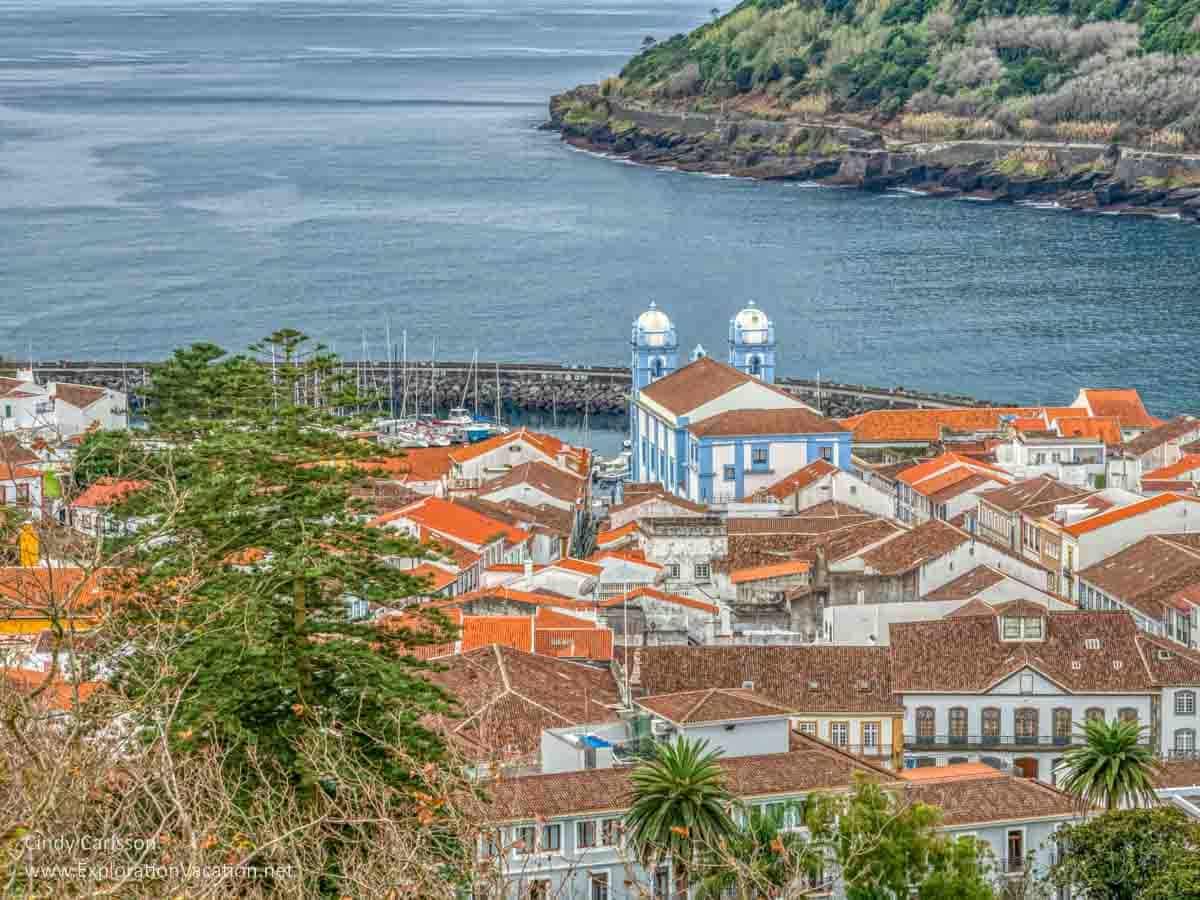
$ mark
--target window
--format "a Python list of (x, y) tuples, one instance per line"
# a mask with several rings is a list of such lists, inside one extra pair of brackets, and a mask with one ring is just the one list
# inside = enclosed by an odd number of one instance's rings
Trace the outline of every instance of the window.
[(723, 480), (726, 482), (736, 482), (736, 466), (732, 465), (725, 465), (723, 468)]
[(1176, 715), (1195, 715), (1196, 705), (1196, 694), (1192, 691), (1178, 691), (1175, 696), (1174, 709)]
[(849, 726), (847, 722), (832, 722), (830, 725), (830, 742), (836, 746), (844, 747), (849, 745)]
[(481, 839), (481, 856), (484, 858), (493, 858), (499, 855), (501, 848), (501, 839), (498, 832), (485, 832)]
[(951, 743), (965, 743), (967, 739), (968, 725), (968, 714), (966, 708), (960, 707), (952, 707), (949, 711), (949, 739)]
[(762, 372), (762, 359), (756, 355), (749, 358), (749, 374), (755, 377), (760, 377)]
[(1018, 741), (1029, 741), (1036, 742), (1038, 735), (1038, 713), (1037, 709), (1023, 708), (1015, 711), (1015, 733)]
[(1043, 621), (1041, 617), (1035, 616), (1027, 616), (1023, 618), (1023, 637), (1027, 639), (1041, 640), (1043, 633)]
[(918, 743), (933, 743), (935, 735), (935, 713), (933, 709), (929, 707), (919, 707), (916, 711), (916, 734)]
[(1024, 867), (1024, 831), (1019, 829), (1008, 830), (1006, 846), (1007, 850), (1006, 871), (1017, 872), (1022, 871)]
[(877, 749), (880, 745), (880, 725), (876, 722), (866, 722), (861, 725), (862, 739), (862, 744), (864, 748)]
[(1118, 719), (1122, 722), (1137, 724), (1139, 720), (1139, 715), (1137, 709), (1133, 708), (1123, 708), (1118, 711)]
[(582, 849), (588, 849), (596, 847), (597, 833), (597, 822), (593, 820), (589, 821), (582, 821), (577, 823), (577, 836), (576, 840), (577, 848)]
[(590, 876), (590, 900), (609, 900), (609, 880), (608, 873), (592, 873)]
[(801, 734), (811, 735), (815, 736), (817, 733), (817, 723), (814, 721), (802, 721), (798, 723), (798, 729)]
[(1053, 710), (1053, 737), (1055, 745), (1065, 745), (1070, 743), (1072, 728), (1072, 716), (1070, 708), (1058, 708)]
[(1034, 693), (1034, 678), (1032, 674), (1021, 674), (1019, 685), (1021, 694), (1025, 695)]
[(536, 851), (536, 826), (521, 826), (515, 829), (515, 837), (514, 848), (517, 853), (523, 855), (530, 854)]
[(820, 457), (823, 461), (832, 463), (833, 461), (834, 450), (833, 446), (826, 445), (820, 447)]
[(27, 483), (18, 483), (16, 486), (16, 502), (21, 506), (29, 505), (30, 501), (30, 485)]
[(651, 374), (653, 379), (658, 379), (662, 377), (664, 367), (662, 358), (657, 357), (652, 361), (651, 368)]
[(1103, 721), (1105, 717), (1104, 709), (1092, 707), (1094, 708), (1088, 708), (1085, 712), (1085, 719), (1087, 722), (1096, 721)]
[(602, 820), (600, 832), (600, 846), (618, 846), (620, 838), (620, 819), (614, 818)]
[(694, 578), (698, 581), (708, 581), (711, 577), (711, 569), (709, 564), (694, 564)]
[(983, 743), (998, 743), (1000, 736), (1000, 726), (1001, 720), (1000, 709), (992, 707), (982, 709), (982, 735)]
[(1002, 618), (1003, 636), (1004, 640), (1019, 640), (1021, 636), (1021, 622), (1020, 618), (1012, 616), (1006, 616)]
[(752, 449), (751, 458), (753, 467), (758, 468), (767, 468), (769, 465), (769, 448), (765, 447), (756, 447)]
[(1196, 749), (1196, 733), (1195, 729), (1177, 729), (1174, 734), (1174, 751), (1178, 754), (1193, 754)]
[(670, 578), (678, 579), (680, 576), (680, 565), (677, 563), (668, 563), (666, 566), (667, 576)]
[(562, 826), (559, 824), (551, 824), (543, 826), (541, 847), (539, 849), (545, 852), (561, 850), (561, 836)]
[(1100, 650), (1102, 646), (1100, 639), (1090, 638), (1084, 640), (1085, 649), (1092, 650)]
[(919, 757), (915, 759), (914, 768), (936, 767), (937, 761), (935, 757)]

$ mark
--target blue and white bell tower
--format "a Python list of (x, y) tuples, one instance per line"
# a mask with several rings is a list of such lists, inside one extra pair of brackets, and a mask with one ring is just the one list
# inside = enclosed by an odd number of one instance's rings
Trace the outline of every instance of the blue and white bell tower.
[(634, 321), (632, 331), (632, 366), (633, 390), (635, 394), (657, 380), (670, 374), (678, 368), (678, 342), (675, 328), (669, 317), (652, 301), (647, 309)]
[(776, 343), (773, 323), (765, 313), (751, 301), (730, 321), (729, 340), (729, 365), (766, 383), (775, 383)]

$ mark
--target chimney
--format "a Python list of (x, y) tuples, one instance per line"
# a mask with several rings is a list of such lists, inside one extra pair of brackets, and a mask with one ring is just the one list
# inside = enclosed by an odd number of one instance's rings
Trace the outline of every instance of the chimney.
[(534, 565), (530, 556), (526, 555), (524, 562), (524, 578), (527, 580), (531, 580), (534, 573)]

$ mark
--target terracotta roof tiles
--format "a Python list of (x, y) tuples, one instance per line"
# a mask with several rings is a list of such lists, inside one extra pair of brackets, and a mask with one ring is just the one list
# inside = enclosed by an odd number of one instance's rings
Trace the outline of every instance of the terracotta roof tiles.
[(1062, 527), (1063, 532), (1076, 537), (1090, 532), (1178, 502), (1197, 503), (1197, 499), (1176, 494), (1164, 493), (1141, 501), (1114, 508)]
[(942, 521), (931, 520), (882, 544), (863, 553), (862, 558), (867, 567), (882, 575), (896, 575), (908, 572), (931, 560), (939, 558), (972, 539), (970, 535)]
[(677, 725), (690, 725), (709, 724), (767, 717), (773, 718), (788, 717), (796, 711), (784, 707), (751, 690), (710, 688), (709, 689), (645, 696), (635, 701), (639, 706)]
[(105, 477), (99, 479), (86, 489), (70, 504), (72, 508), (81, 508), (85, 509), (102, 508), (122, 502), (131, 494), (139, 490), (149, 487), (149, 482), (129, 479), (121, 480)]
[(725, 364), (705, 356), (677, 370), (642, 389), (641, 394), (676, 415), (684, 415), (741, 385), (755, 380), (751, 376)]
[(803, 407), (789, 409), (745, 409), (731, 410), (711, 416), (689, 426), (689, 431), (697, 437), (814, 434), (833, 434), (845, 432), (844, 428), (836, 422)]
[(1084, 389), (1081, 393), (1081, 398), (1085, 398), (1093, 416), (1113, 417), (1119, 419), (1123, 428), (1153, 428), (1161, 424), (1161, 421), (1150, 415), (1146, 409), (1137, 390), (1129, 388), (1118, 388), (1114, 389)]
[(784, 500), (826, 476), (839, 471), (838, 467), (829, 462), (819, 459), (781, 479), (764, 489), (763, 493), (777, 500)]
[(1124, 448), (1127, 452), (1140, 456), (1166, 444), (1171, 441), (1182, 439), (1195, 432), (1200, 432), (1200, 421), (1191, 416), (1181, 415), (1173, 418), (1125, 443)]

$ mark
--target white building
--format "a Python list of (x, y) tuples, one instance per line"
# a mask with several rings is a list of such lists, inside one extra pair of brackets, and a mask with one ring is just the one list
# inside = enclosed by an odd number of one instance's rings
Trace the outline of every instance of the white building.
[(127, 398), (124, 393), (107, 388), (61, 382), (37, 383), (32, 370), (22, 370), (13, 378), (0, 378), (0, 433), (18, 433), (41, 436), (50, 440), (67, 440), (94, 427), (107, 430), (118, 430), (128, 428)]

